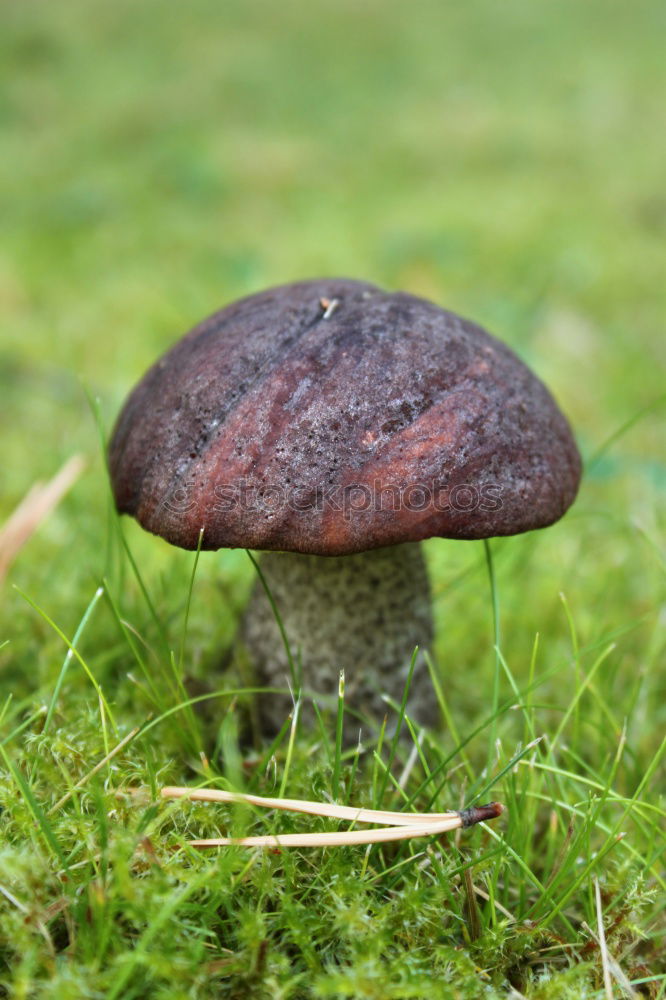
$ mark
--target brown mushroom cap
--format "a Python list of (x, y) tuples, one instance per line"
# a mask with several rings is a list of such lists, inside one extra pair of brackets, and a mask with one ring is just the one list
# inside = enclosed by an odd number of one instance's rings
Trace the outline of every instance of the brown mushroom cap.
[(518, 533), (550, 524), (562, 516), (576, 495), (582, 468), (569, 425), (542, 382), (503, 344), (474, 324), (410, 294), (385, 292), (363, 282), (330, 278), (274, 288), (233, 303), (195, 327), (146, 373), (127, 401), (117, 423), (110, 446), (110, 471), (118, 510), (134, 515), (145, 528), (186, 549), (196, 548), (203, 527), (203, 548), (242, 547), (330, 555), (351, 553), (434, 536), (473, 539)]

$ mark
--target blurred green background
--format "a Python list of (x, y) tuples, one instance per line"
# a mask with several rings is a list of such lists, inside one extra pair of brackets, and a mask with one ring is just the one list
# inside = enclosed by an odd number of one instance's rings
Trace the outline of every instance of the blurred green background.
[[(0, 253), (2, 448), (0, 518), (5, 518), (36, 480), (49, 477), (73, 451), (87, 456), (87, 473), (20, 555), (10, 576), (71, 633), (103, 568), (107, 497), (97, 432), (81, 383), (97, 398), (108, 430), (128, 390), (152, 361), (192, 324), (227, 301), (271, 284), (317, 275), (347, 275), (422, 294), (481, 323), (511, 344), (549, 385), (570, 418), (586, 456), (663, 391), (666, 209), (664, 182), (665, 5), (657, 2), (468, 2), (211, 2), (10, 0), (2, 5), (0, 119)], [(571, 515), (548, 532), (496, 544), (507, 655), (527, 656), (536, 629), (551, 631), (552, 665), (569, 642), (558, 595), (564, 589), (589, 641), (616, 628), (638, 630), (621, 653), (618, 693), (653, 648), (659, 589), (659, 506), (666, 483), (663, 455), (663, 409), (656, 405), (593, 466)], [(490, 635), (487, 589), (480, 546), (433, 541), (428, 549), (446, 634), (440, 654), (464, 668), (488, 662)], [(32, 689), (52, 674), (52, 651), (61, 648), (44, 623), (33, 619), (22, 598), (7, 586), (3, 597), (12, 649), (0, 654), (20, 665), (13, 679)], [(230, 604), (240, 606), (251, 574), (242, 552), (201, 560), (201, 648), (232, 634), (213, 580), (227, 580)], [(130, 538), (151, 585), (175, 577), (181, 600), (190, 563), (164, 544), (130, 527)], [(210, 612), (217, 607), (221, 635), (211, 637)], [(450, 683), (465, 698), (465, 671)]]

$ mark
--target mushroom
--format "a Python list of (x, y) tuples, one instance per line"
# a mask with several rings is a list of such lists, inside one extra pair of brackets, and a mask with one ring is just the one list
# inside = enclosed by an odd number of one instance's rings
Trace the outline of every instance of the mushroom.
[[(110, 473), (118, 511), (132, 514), (144, 528), (185, 549), (204, 548), (243, 547), (262, 551), (261, 571), (281, 618), (308, 692), (336, 693), (340, 669), (346, 671), (348, 704), (378, 722), (386, 712), (385, 695), (400, 701), (414, 646), (428, 647), (433, 632), (428, 579), (419, 543), (430, 537), (477, 539), (510, 535), (549, 525), (561, 517), (576, 497), (582, 463), (569, 426), (544, 384), (503, 344), (474, 324), (427, 301), (402, 292), (388, 293), (359, 280), (325, 279), (281, 286), (237, 301), (200, 323), (147, 372), (124, 405), (110, 443)], [(241, 631), (260, 683), (284, 688), (289, 674), (288, 656), (263, 585), (256, 583)], [(425, 668), (417, 664), (407, 709), (422, 724), (434, 723), (437, 709)], [(290, 704), (288, 695), (262, 698), (261, 713), (266, 733), (281, 725)]]

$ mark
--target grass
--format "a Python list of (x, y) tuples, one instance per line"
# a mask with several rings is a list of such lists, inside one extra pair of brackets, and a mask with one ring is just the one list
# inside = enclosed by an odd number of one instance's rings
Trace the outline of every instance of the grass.
[[(87, 472), (21, 551), (3, 588), (0, 629), (0, 994), (20, 998), (479, 998), (606, 998), (609, 974), (615, 996), (666, 997), (664, 580), (663, 337), (666, 210), (662, 181), (663, 6), (646, 0), (631, 4), (434, 3), (189, 3), (54, 4), (35, 0), (2, 8), (0, 128), (2, 483), (0, 520), (76, 451), (86, 455)], [(340, 749), (336, 703), (313, 732), (288, 719), (275, 745), (250, 751), (240, 736), (249, 693), (222, 669), (255, 571), (243, 552), (183, 554), (114, 517), (109, 501), (97, 423), (108, 430), (127, 390), (169, 342), (221, 303), (271, 283), (336, 272), (408, 289), (475, 318), (507, 340), (551, 386), (576, 430), (587, 462), (581, 495), (564, 521), (546, 531), (490, 544), (428, 542), (438, 630), (431, 671), (445, 722), (441, 732), (395, 744), (380, 738), (351, 754)], [(498, 797), (509, 811), (495, 823), (430, 842), (324, 851), (198, 853), (184, 843), (191, 837), (328, 828), (321, 819), (260, 814), (246, 807), (158, 802), (159, 786), (186, 783), (392, 808), (441, 810)]]

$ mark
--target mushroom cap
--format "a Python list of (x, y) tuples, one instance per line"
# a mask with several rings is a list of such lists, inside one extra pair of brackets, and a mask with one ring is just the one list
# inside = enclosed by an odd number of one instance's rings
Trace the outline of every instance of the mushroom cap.
[(408, 293), (387, 293), (365, 282), (327, 278), (282, 286), (234, 302), (195, 327), (149, 370), (130, 395), (120, 415), (109, 446), (111, 480), (118, 510), (134, 515), (144, 528), (185, 549), (196, 548), (203, 528), (202, 548), (241, 547), (331, 555), (346, 554), (435, 536), (468, 539), (514, 534), (548, 525), (561, 517), (575, 498), (581, 474), (580, 457), (569, 426), (546, 387), (509, 348), (472, 323)]

